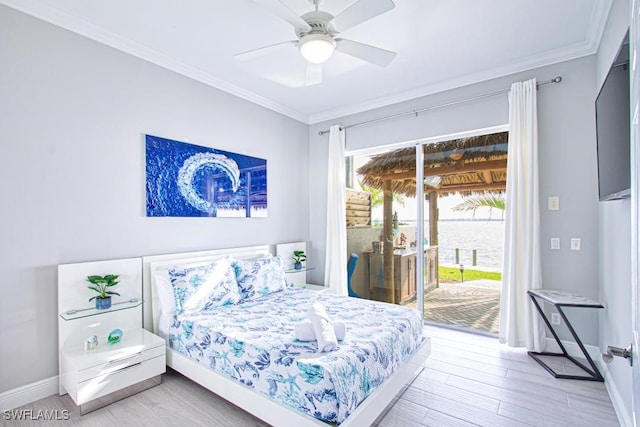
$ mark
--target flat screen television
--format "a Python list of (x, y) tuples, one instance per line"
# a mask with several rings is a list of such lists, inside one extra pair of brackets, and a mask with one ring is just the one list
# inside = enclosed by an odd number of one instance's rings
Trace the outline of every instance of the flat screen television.
[(599, 200), (604, 201), (621, 199), (630, 197), (630, 127), (629, 64), (628, 39), (626, 37), (617, 57), (609, 71), (600, 91), (595, 103), (596, 115), (598, 175), (599, 194)]

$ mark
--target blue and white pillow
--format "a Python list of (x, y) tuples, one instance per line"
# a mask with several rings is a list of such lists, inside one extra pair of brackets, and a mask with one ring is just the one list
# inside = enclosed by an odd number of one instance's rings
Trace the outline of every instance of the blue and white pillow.
[(171, 267), (168, 271), (173, 289), (177, 315), (205, 313), (218, 307), (235, 304), (241, 299), (235, 271), (228, 259), (222, 259), (200, 266)]
[(286, 289), (286, 278), (281, 258), (278, 256), (273, 257), (268, 257), (251, 260), (234, 260), (233, 263), (242, 300), (249, 300), (257, 298)]

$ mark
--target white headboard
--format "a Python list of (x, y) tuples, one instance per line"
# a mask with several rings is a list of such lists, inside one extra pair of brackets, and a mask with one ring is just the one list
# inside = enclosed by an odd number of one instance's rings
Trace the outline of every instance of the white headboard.
[(243, 259), (265, 256), (271, 254), (270, 245), (260, 245), (260, 246), (220, 249), (204, 251), (146, 256), (142, 258), (143, 294), (143, 327), (152, 332), (157, 333), (158, 325), (158, 321), (160, 314), (160, 305), (156, 294), (153, 290), (153, 283), (151, 271), (151, 264), (155, 267), (162, 266), (171, 266), (177, 264), (183, 264), (191, 262), (198, 262), (219, 259), (225, 256), (233, 256), (234, 258)]

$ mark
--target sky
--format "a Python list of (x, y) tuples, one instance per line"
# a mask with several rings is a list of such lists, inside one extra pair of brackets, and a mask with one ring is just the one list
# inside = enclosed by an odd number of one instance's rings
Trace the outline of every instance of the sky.
[[(439, 220), (462, 219), (498, 219), (502, 218), (502, 211), (495, 209), (491, 212), (488, 208), (478, 208), (474, 216), (472, 212), (458, 212), (451, 209), (465, 200), (465, 198), (459, 195), (451, 195), (453, 196), (442, 197), (438, 198)], [(405, 203), (404, 207), (394, 201), (394, 211), (397, 211), (399, 220), (414, 220), (417, 216), (417, 203), (415, 198), (410, 198), (404, 197)], [(381, 205), (372, 211), (372, 220), (382, 220), (383, 214)], [(425, 216), (428, 220), (428, 205), (425, 203)]]

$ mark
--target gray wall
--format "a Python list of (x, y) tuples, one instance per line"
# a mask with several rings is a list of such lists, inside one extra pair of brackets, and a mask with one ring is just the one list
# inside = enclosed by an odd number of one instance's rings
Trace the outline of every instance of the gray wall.
[[(58, 374), (56, 264), (226, 247), (308, 240), (308, 126), (240, 99), (0, 5), (0, 142), (2, 149), (0, 176), (0, 393)], [(265, 219), (145, 218), (144, 137), (147, 133), (263, 158), (268, 160), (269, 217)]]
[[(326, 129), (333, 123), (348, 124), (497, 91), (508, 90), (512, 82), (521, 81), (534, 77), (544, 82), (558, 75), (563, 77), (563, 83), (540, 87), (538, 94), (541, 225), (543, 282), (545, 288), (575, 291), (592, 298), (599, 297), (598, 268), (598, 214), (595, 133), (593, 103), (596, 85), (596, 66), (595, 55), (481, 83), (325, 123), (315, 125), (310, 128), (310, 175), (310, 194), (316, 195), (310, 202), (311, 223), (310, 238), (314, 243), (312, 256), (320, 263), (323, 258), (324, 226), (326, 220), (323, 207), (326, 199), (326, 186), (323, 173), (326, 162), (328, 135), (319, 136), (317, 131)], [(505, 93), (499, 96), (430, 111), (415, 117), (414, 115), (346, 130), (347, 151), (508, 124), (508, 101)], [(570, 313), (578, 332), (586, 344), (598, 345), (598, 315), (584, 310)], [(550, 212), (545, 209), (547, 196), (560, 196), (561, 211)], [(583, 249), (579, 252), (570, 251), (568, 243), (571, 237), (581, 237)], [(561, 237), (561, 251), (549, 250), (549, 238)], [(322, 274), (321, 267), (314, 275)], [(314, 282), (322, 281), (315, 277)]]
[[(561, 74), (564, 80), (561, 84), (541, 87), (538, 92), (542, 262), (544, 287), (574, 291), (602, 301), (606, 308), (597, 313), (592, 310), (576, 309), (567, 312), (584, 343), (598, 346), (602, 352), (610, 344), (624, 347), (631, 341), (630, 204), (629, 200), (603, 203), (598, 203), (594, 111), (595, 98), (629, 23), (629, 0), (614, 0), (597, 55), (497, 79), (373, 111), (346, 117), (312, 126), (310, 130), (310, 177), (310, 193), (317, 196), (310, 201), (311, 223), (310, 239), (314, 241), (314, 259), (324, 259), (324, 236), (326, 188), (322, 174), (327, 156), (327, 135), (319, 136), (317, 132), (337, 123), (344, 125), (509, 88), (511, 83), (534, 77), (543, 82)], [(355, 150), (500, 125), (508, 123), (507, 98), (503, 96), (432, 111), (416, 117), (411, 116), (347, 130), (347, 150)], [(628, 421), (632, 419), (630, 369), (624, 360), (614, 360), (607, 368), (609, 375), (607, 384), (614, 394), (620, 415)], [(547, 196), (560, 196), (560, 211), (552, 212), (545, 209)], [(581, 237), (582, 251), (576, 252), (568, 250), (571, 237)], [(561, 251), (549, 250), (549, 238), (561, 237)], [(567, 340), (570, 336), (563, 330), (560, 337)], [(313, 274), (321, 274), (322, 267)]]
[[(600, 300), (606, 308), (600, 312), (599, 335), (600, 349), (604, 352), (607, 345), (625, 347), (633, 340), (631, 303), (632, 299), (631, 260), (631, 200), (600, 202), (599, 207), (599, 264)], [(598, 89), (601, 85), (617, 52), (629, 25), (629, 0), (616, 0), (610, 13), (597, 56)], [(610, 377), (607, 383), (610, 390), (620, 397), (620, 413), (627, 417), (626, 422), (631, 423), (632, 417), (632, 380), (631, 369), (626, 361), (616, 358), (606, 367)]]
[[(309, 127), (219, 91), (22, 14), (0, 5), (0, 143), (2, 148), (0, 250), (0, 393), (57, 374), (56, 265), (64, 263), (233, 246), (307, 240), (317, 268), (311, 274), (311, 282), (322, 283), (324, 267), (327, 137), (316, 133), (334, 123), (346, 124), (509, 88), (510, 83), (536, 77), (540, 82), (562, 74), (562, 84), (542, 87), (538, 93), (540, 134), (541, 202), (551, 195), (561, 196), (560, 212), (541, 211), (543, 277), (545, 287), (573, 290), (602, 300), (607, 307), (600, 315), (600, 325), (593, 313), (569, 313), (585, 343), (604, 347), (608, 344), (625, 345), (630, 339), (630, 301), (628, 245), (629, 202), (597, 203), (593, 101), (628, 21), (628, 0), (615, 0), (598, 55), (505, 77)], [(144, 214), (144, 156), (143, 135), (148, 133), (268, 159), (269, 219), (146, 218)], [(347, 131), (347, 148), (351, 150), (507, 124), (508, 116), (506, 95)], [(628, 371), (622, 360), (609, 365), (614, 385), (625, 398), (631, 394)], [(568, 251), (568, 238), (582, 237), (582, 252)], [(562, 250), (551, 252), (547, 245), (551, 236), (562, 238)]]

